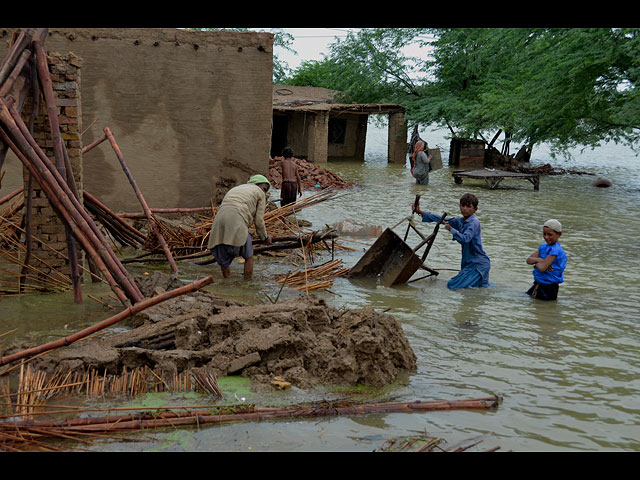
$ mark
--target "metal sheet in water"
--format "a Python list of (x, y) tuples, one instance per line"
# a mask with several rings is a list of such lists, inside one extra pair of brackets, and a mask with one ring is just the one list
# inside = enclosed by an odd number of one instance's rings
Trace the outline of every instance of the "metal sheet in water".
[(387, 228), (349, 272), (349, 277), (380, 277), (381, 284), (388, 286), (407, 282), (422, 264), (421, 260), (407, 244), (391, 229)]

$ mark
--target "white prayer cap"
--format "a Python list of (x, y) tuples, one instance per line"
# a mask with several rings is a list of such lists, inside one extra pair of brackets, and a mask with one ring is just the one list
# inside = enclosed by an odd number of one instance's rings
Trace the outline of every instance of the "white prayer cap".
[(560, 222), (558, 220), (554, 219), (549, 219), (544, 223), (543, 227), (547, 227), (557, 232), (562, 232), (562, 226)]

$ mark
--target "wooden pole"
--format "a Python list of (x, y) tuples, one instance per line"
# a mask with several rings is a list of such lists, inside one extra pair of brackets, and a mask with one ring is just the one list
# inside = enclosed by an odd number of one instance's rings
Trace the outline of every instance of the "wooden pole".
[(0, 120), (4, 121), (8, 130), (18, 142), (18, 146), (24, 149), (38, 170), (50, 183), (52, 187), (56, 187), (54, 191), (57, 201), (67, 208), (72, 217), (84, 231), (89, 239), (95, 243), (95, 251), (100, 254), (104, 262), (132, 300), (136, 302), (144, 298), (129, 273), (119, 261), (102, 234), (80, 202), (73, 194), (65, 180), (61, 177), (58, 171), (28, 132), (19, 114), (12, 108), (8, 108), (0, 100)]
[[(14, 152), (29, 171), (30, 175), (38, 182), (46, 196), (48, 197), (53, 208), (57, 211), (60, 216), (71, 228), (73, 233), (80, 242), (87, 253), (95, 260), (101, 274), (103, 275), (118, 298), (125, 306), (129, 304), (129, 300), (106, 266), (91, 242), (72, 218), (70, 213), (59, 202), (53, 186), (49, 182), (45, 181), (43, 176), (36, 167), (13, 142), (4, 130), (4, 128), (0, 128), (0, 137)], [(0, 108), (0, 119), (4, 111)], [(4, 105), (0, 101), (0, 107)]]
[(2, 198), (0, 198), (0, 205), (2, 205), (7, 202), (9, 201), (18, 195), (24, 192), (24, 187), (21, 187)]
[(168, 291), (156, 296), (142, 301), (134, 305), (129, 307), (118, 314), (89, 327), (64, 338), (54, 341), (0, 358), (0, 366), (24, 358), (29, 357), (77, 342), (79, 340), (117, 323), (150, 307), (162, 302), (190, 292), (198, 290), (212, 283), (213, 279), (210, 275), (206, 277), (176, 289)]
[(88, 152), (106, 140), (107, 140), (107, 136), (103, 134), (103, 136), (90, 144), (82, 148), (82, 154), (84, 154)]
[[(21, 292), (26, 280), (26, 274), (31, 257), (32, 247), (32, 209), (33, 193), (35, 185), (33, 176), (27, 172), (28, 178), (28, 182), (26, 195), (24, 223), (25, 227), (25, 245), (26, 249), (23, 268), (22, 266), (19, 283)], [(33, 136), (35, 125), (39, 110), (40, 102), (40, 92), (36, 61), (37, 61), (33, 55), (31, 58), (31, 77), (32, 107), (29, 124), (29, 133)]]
[[(69, 182), (69, 178), (73, 179), (73, 173), (70, 169), (70, 164), (65, 161), (65, 155), (63, 143), (58, 120), (58, 112), (56, 104), (52, 81), (50, 76), (46, 52), (38, 41), (31, 42), (36, 55), (36, 62), (39, 75), (40, 85), (44, 97), (52, 138), (56, 166), (62, 178), (66, 180), (71, 189), (72, 193), (77, 197), (77, 190), (74, 181)], [(78, 304), (82, 303), (82, 298), (78, 260), (77, 246), (68, 226), (65, 226), (72, 281), (74, 296), (74, 302)]]
[(63, 432), (69, 434), (83, 432), (91, 432), (132, 430), (221, 423), (240, 421), (261, 421), (279, 418), (300, 418), (336, 415), (352, 415), (399, 412), (406, 413), (446, 410), (485, 410), (497, 408), (500, 402), (499, 396), (484, 397), (460, 400), (440, 401), (389, 402), (362, 404), (331, 404), (327, 403), (278, 407), (258, 407), (239, 405), (219, 408), (217, 413), (210, 410), (165, 411), (96, 417), (71, 418), (57, 422), (28, 420), (8, 423), (11, 428), (26, 432), (31, 428), (41, 429), (46, 427), (57, 429), (52, 433)]
[(151, 211), (150, 210), (136, 182), (128, 168), (112, 133), (108, 127), (104, 127), (104, 132), (112, 146), (119, 161), (127, 177), (135, 192), (149, 222), (153, 232), (157, 238), (165, 254), (173, 272), (177, 274), (178, 270), (177, 265), (166, 242), (159, 229)]

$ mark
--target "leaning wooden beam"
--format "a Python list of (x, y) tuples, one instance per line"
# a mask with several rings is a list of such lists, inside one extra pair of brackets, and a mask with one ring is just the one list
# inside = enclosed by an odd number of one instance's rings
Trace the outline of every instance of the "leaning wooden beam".
[(117, 157), (146, 215), (151, 227), (152, 231), (158, 240), (165, 254), (173, 272), (178, 273), (178, 267), (168, 246), (158, 227), (158, 226), (136, 182), (128, 168), (112, 133), (108, 127), (104, 127), (104, 132), (112, 146)]
[[(79, 201), (72, 193), (65, 179), (62, 178), (59, 172), (29, 133), (19, 114), (11, 107), (7, 108), (0, 99), (0, 120), (4, 121), (9, 133), (18, 141), (20, 147), (25, 148), (34, 164), (38, 170), (50, 184), (54, 188), (53, 192), (56, 193), (57, 204), (67, 208), (73, 220), (78, 222), (78, 226), (87, 234), (87, 238), (94, 243), (96, 252), (101, 256), (113, 276), (119, 280), (119, 284), (128, 294), (130, 299), (135, 302), (142, 300), (144, 297), (128, 272), (120, 262), (93, 220)], [(10, 118), (5, 114), (8, 110)]]
[(23, 30), (19, 33), (18, 37), (11, 47), (0, 68), (0, 84), (3, 84), (12, 71), (23, 52), (30, 44), (36, 29), (29, 28)]
[[(70, 187), (73, 194), (78, 197), (77, 190), (73, 181), (69, 182), (69, 178), (73, 179), (73, 173), (65, 159), (64, 147), (59, 125), (57, 108), (47, 60), (47, 56), (42, 46), (37, 40), (31, 43), (36, 55), (36, 63), (39, 76), (40, 85), (45, 102), (52, 139), (56, 166), (62, 178), (66, 180)], [(78, 304), (82, 303), (82, 299), (79, 268), (78, 263), (78, 255), (76, 242), (72, 235), (68, 226), (65, 226), (74, 296), (74, 302)]]
[(98, 139), (90, 144), (86, 146), (84, 146), (82, 150), (82, 154), (84, 154), (88, 152), (106, 140), (107, 140), (107, 137), (108, 136), (104, 135)]
[[(21, 293), (26, 281), (26, 275), (31, 257), (32, 249), (32, 212), (33, 194), (35, 186), (35, 182), (33, 176), (27, 172), (28, 177), (25, 206), (24, 224), (26, 232), (25, 239), (25, 253), (24, 264), (21, 270), (19, 284)], [(32, 107), (29, 122), (29, 133), (33, 136), (35, 125), (39, 110), (40, 102), (40, 94), (39, 81), (36, 64), (37, 60), (32, 55), (31, 75)]]
[(24, 187), (21, 187), (16, 190), (12, 192), (4, 197), (0, 198), (0, 205), (2, 205), (7, 202), (9, 201), (18, 195), (24, 192)]
[(13, 361), (50, 351), (57, 348), (69, 345), (134, 315), (145, 309), (162, 302), (190, 292), (198, 290), (210, 284), (213, 280), (211, 276), (208, 276), (179, 288), (165, 292), (152, 298), (146, 299), (134, 305), (129, 307), (118, 314), (67, 337), (0, 358), (0, 366), (5, 365)]
[(31, 56), (31, 50), (24, 50), (20, 56), (13, 69), (9, 75), (0, 88), (0, 97), (6, 97), (10, 93), (17, 79), (22, 72), (24, 67)]
[[(82, 223), (68, 211), (69, 204), (69, 197), (57, 189), (57, 184), (50, 179), (51, 173), (42, 163), (27, 141), (22, 137), (11, 117), (8, 113), (5, 104), (0, 99), (0, 121), (4, 124), (0, 131), (0, 138), (8, 145), (39, 184), (52, 205), (64, 222), (70, 226), (75, 236), (80, 242), (87, 253), (95, 259), (101, 274), (103, 275), (118, 298), (127, 306), (129, 300), (122, 287), (118, 284), (105, 264), (102, 257), (94, 247), (95, 242), (91, 242), (89, 233), (86, 229), (82, 229)], [(4, 130), (6, 127), (20, 144), (20, 149)]]

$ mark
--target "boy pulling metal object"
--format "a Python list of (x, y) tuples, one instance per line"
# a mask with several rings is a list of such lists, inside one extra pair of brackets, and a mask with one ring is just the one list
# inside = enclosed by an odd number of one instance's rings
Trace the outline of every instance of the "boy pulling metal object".
[[(439, 229), (447, 214), (445, 212), (436, 224), (432, 233), (427, 236), (418, 231), (413, 221), (412, 215), (404, 218), (394, 226), (385, 230), (376, 241), (350, 271), (347, 277), (380, 277), (381, 283), (385, 286), (390, 286), (407, 282), (416, 271), (421, 268), (429, 272), (427, 276), (438, 275), (438, 272), (423, 264), (432, 246)], [(422, 240), (415, 248), (411, 248), (406, 242), (411, 227), (420, 236)], [(401, 238), (392, 230), (405, 221), (409, 221), (404, 239)], [(420, 258), (416, 252), (426, 244), (426, 248)], [(420, 195), (416, 195), (413, 210), (418, 204)]]

